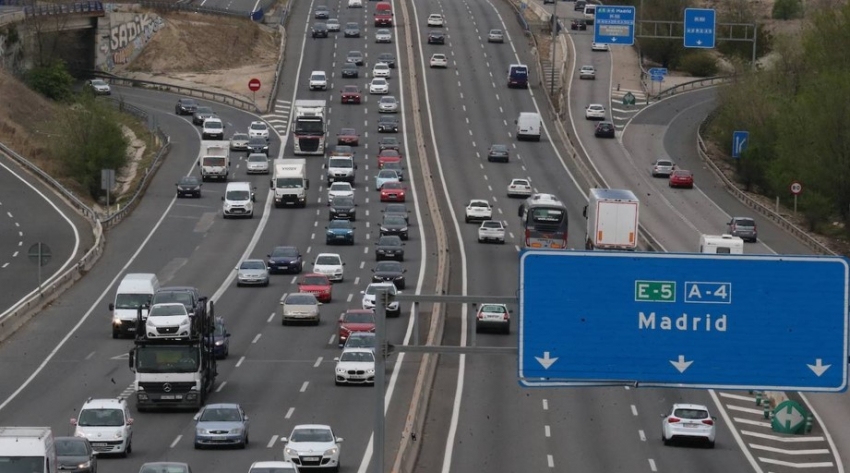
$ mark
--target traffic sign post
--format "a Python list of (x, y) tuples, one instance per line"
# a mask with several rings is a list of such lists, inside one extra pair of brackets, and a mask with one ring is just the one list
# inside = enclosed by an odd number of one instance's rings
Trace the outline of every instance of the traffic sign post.
[(773, 431), (786, 434), (800, 434), (804, 433), (808, 413), (804, 407), (795, 401), (791, 400), (782, 401), (774, 410), (771, 420), (771, 427)]
[(52, 251), (48, 245), (39, 242), (32, 245), (28, 250), (28, 258), (38, 266), (38, 284), (39, 290), (41, 290), (42, 284), (42, 272), (41, 268), (49, 263), (52, 258)]
[(253, 78), (249, 80), (248, 86), (250, 91), (252, 91), (254, 101), (256, 101), (255, 97), (256, 91), (257, 91), (261, 88), (261, 84), (260, 80), (256, 78)]
[(684, 48), (701, 48), (710, 49), (715, 47), (716, 31), (716, 11), (712, 9), (686, 8), (684, 15)]
[(596, 7), (593, 27), (594, 29), (594, 42), (602, 44), (610, 44), (630, 46), (634, 44), (635, 34), (635, 6), (607, 6), (599, 5)]
[(790, 190), (794, 198), (794, 214), (797, 215), (797, 203), (799, 194), (801, 194), (803, 189), (801, 183), (797, 181), (793, 181), (790, 186)]
[(651, 75), (658, 75), (665, 76), (669, 73), (667, 68), (651, 68), (646, 72)]
[(847, 388), (849, 260), (842, 257), (647, 253), (592, 251), (533, 251), (525, 251), (520, 258), (518, 377), (521, 385), (529, 387), (626, 385), (658, 387), (840, 392)]
[(623, 97), (622, 103), (627, 106), (631, 106), (635, 105), (636, 101), (636, 99), (635, 95), (631, 92), (627, 92)]
[(745, 151), (747, 147), (749, 135), (749, 131), (733, 131), (732, 157), (736, 159), (740, 158)]

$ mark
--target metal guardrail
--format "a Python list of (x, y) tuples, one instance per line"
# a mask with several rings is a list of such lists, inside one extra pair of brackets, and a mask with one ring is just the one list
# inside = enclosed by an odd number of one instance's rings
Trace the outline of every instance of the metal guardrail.
[(711, 86), (733, 82), (738, 78), (732, 74), (728, 76), (720, 76), (698, 79), (680, 84), (661, 91), (651, 98), (661, 99), (670, 97), (680, 93)]
[(90, 76), (105, 79), (112, 84), (119, 85), (144, 88), (172, 92), (177, 94), (200, 98), (225, 104), (254, 113), (261, 113), (258, 107), (253, 102), (231, 95), (219, 92), (208, 91), (194, 88), (143, 80), (125, 78), (101, 71), (92, 70), (87, 72)]
[(273, 81), (271, 93), (269, 95), (266, 107), (266, 112), (269, 113), (274, 111), (274, 106), (279, 88), (281, 73), (282, 75), (285, 59), (286, 31), (286, 22), (289, 17), (290, 7), (292, 0), (289, 0), (286, 4), (281, 13), (278, 25), (278, 30), (281, 34), (279, 57)]
[(807, 232), (782, 216), (749, 196), (733, 182), (727, 178), (720, 168), (708, 157), (706, 145), (702, 137), (702, 133), (705, 127), (713, 118), (713, 113), (707, 116), (700, 124), (697, 135), (697, 148), (699, 155), (717, 177), (721, 180), (728, 191), (743, 204), (753, 209), (779, 226), (802, 242), (816, 253), (828, 255), (836, 255), (836, 253), (813, 237)]
[(131, 212), (139, 202), (141, 194), (148, 185), (151, 177), (170, 149), (170, 137), (161, 129), (151, 122), (148, 115), (145, 111), (121, 101), (112, 99), (120, 111), (129, 113), (145, 121), (149, 127), (164, 143), (158, 152), (153, 163), (148, 169), (130, 201), (123, 209), (107, 218), (103, 218), (57, 181), (34, 164), (1, 142), (0, 150), (50, 187), (64, 200), (88, 220), (92, 226), (95, 239), (94, 245), (83, 256), (78, 262), (64, 272), (45, 281), (40, 288), (27, 295), (23, 300), (0, 315), (0, 341), (4, 340), (31, 318), (43, 307), (55, 300), (78, 279), (88, 272), (102, 254), (106, 241), (104, 232), (118, 223)]
[[(253, 12), (241, 10), (232, 10), (223, 8), (209, 7), (186, 3), (141, 0), (132, 3), (136, 3), (146, 8), (150, 8), (158, 11), (171, 12), (177, 11), (226, 16), (230, 16), (244, 18), (250, 18)], [(258, 10), (262, 10), (264, 13), (268, 11), (269, 7), (274, 4), (275, 0), (265, 0), (258, 6)]]
[(103, 5), (101, 1), (90, 1), (70, 3), (48, 4), (33, 4), (32, 2), (16, 1), (14, 2), (6, 3), (10, 5), (16, 4), (19, 6), (23, 6), (26, 17), (64, 15), (91, 15), (102, 16), (105, 14)]

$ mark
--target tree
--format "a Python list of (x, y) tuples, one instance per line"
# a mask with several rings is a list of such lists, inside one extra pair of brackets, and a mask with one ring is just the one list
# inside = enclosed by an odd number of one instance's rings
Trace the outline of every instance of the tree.
[(772, 10), (772, 19), (788, 20), (801, 17), (803, 13), (803, 6), (801, 0), (776, 0)]
[(24, 80), (30, 88), (50, 99), (59, 102), (64, 102), (70, 100), (73, 95), (72, 87), (74, 80), (68, 71), (64, 62), (60, 59), (48, 64), (37, 65), (25, 73)]

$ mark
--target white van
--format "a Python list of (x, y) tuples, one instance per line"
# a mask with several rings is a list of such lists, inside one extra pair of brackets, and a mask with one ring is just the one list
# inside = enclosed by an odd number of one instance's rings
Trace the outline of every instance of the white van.
[(743, 239), (727, 234), (721, 235), (701, 235), (699, 253), (716, 254), (743, 254), (744, 243)]
[(521, 112), (518, 118), (515, 122), (517, 126), (516, 132), (516, 136), (519, 141), (526, 140), (540, 141), (541, 134), (542, 120), (540, 114), (533, 112)]
[(226, 218), (233, 216), (253, 218), (253, 204), (256, 199), (253, 189), (256, 189), (249, 182), (231, 182), (227, 184), (224, 197), (222, 195), (223, 207), (223, 217)]
[(0, 472), (54, 473), (58, 472), (58, 467), (53, 434), (50, 427), (0, 427)]
[(596, 5), (592, 4), (587, 4), (584, 8), (584, 15), (587, 25), (593, 25), (595, 16)]
[(117, 289), (114, 302), (109, 304), (109, 309), (112, 313), (112, 334), (113, 338), (135, 334), (137, 316), (139, 307), (149, 305), (153, 296), (160, 288), (160, 284), (156, 275), (151, 273), (129, 273), (124, 276)]

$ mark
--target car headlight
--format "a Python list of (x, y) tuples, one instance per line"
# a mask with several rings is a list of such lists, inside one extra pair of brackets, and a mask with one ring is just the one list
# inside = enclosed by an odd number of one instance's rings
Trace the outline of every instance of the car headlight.
[(87, 461), (77, 465), (78, 470), (79, 469), (83, 469), (90, 468), (91, 466), (91, 461)]
[(114, 316), (113, 319), (113, 324), (118, 326), (122, 325), (122, 320), (116, 316)]
[(231, 429), (230, 433), (233, 434), (241, 435), (243, 433), (244, 429), (240, 427), (235, 428)]
[(381, 226), (380, 228), (380, 232), (381, 231), (385, 232), (388, 231), (388, 228), (383, 226)]
[(338, 212), (336, 211), (338, 210), (332, 207), (330, 208), (330, 212), (334, 213)]
[(190, 324), (190, 322), (188, 318), (181, 321), (180, 326), (185, 326)]
[(323, 455), (326, 456), (332, 456), (337, 454), (339, 450), (338, 447), (333, 447), (333, 448), (326, 450)]
[(293, 448), (287, 447), (284, 449), (284, 453), (292, 457), (297, 457), (298, 455), (298, 451)]
[(403, 232), (407, 232), (408, 231), (408, 227), (404, 227), (400, 230)]
[(120, 439), (123, 438), (123, 432), (121, 431), (116, 431), (115, 433), (115, 437), (116, 439)]
[(84, 432), (78, 431), (74, 433), (74, 437), (82, 438), (86, 438), (86, 436)]
[(343, 368), (336, 368), (336, 372), (339, 374), (343, 374), (347, 371)]
[(225, 343), (224, 342), (223, 340), (217, 340), (219, 341), (215, 341), (215, 346), (221, 346)]
[(327, 234), (327, 236), (333, 236), (334, 234), (334, 232), (332, 231), (328, 231)]
[(205, 429), (201, 428), (197, 428), (196, 431), (196, 435), (207, 435), (208, 433), (209, 432)]
[(366, 370), (367, 374), (373, 374), (375, 373), (375, 369), (370, 369)]

